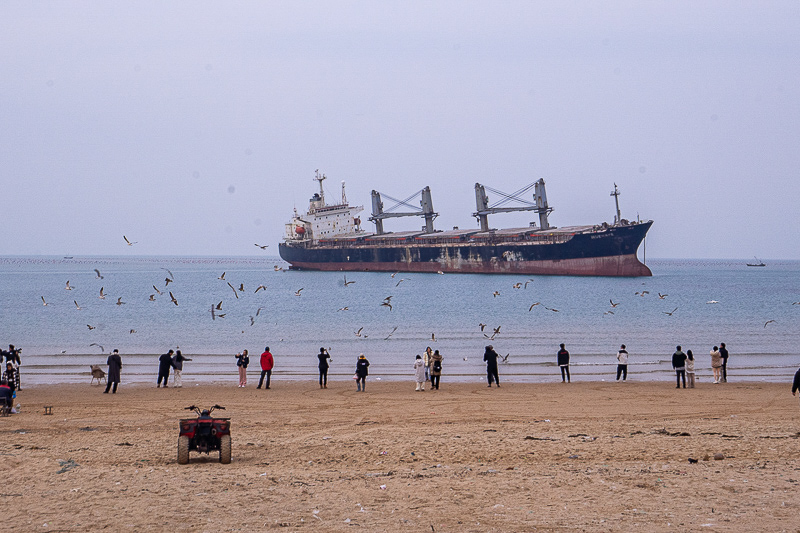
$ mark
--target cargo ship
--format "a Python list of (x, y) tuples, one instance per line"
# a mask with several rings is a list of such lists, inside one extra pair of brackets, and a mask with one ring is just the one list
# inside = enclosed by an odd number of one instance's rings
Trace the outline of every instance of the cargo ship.
[[(618, 276), (631, 277), (652, 275), (651, 271), (636, 255), (653, 221), (630, 221), (620, 218), (619, 191), (616, 184), (612, 193), (616, 204), (616, 216), (613, 223), (579, 226), (554, 227), (549, 224), (548, 215), (553, 211), (546, 200), (545, 181), (541, 179), (510, 195), (489, 188), (490, 192), (499, 193), (502, 201), (490, 206), (484, 185), (475, 183), (477, 228), (469, 229), (435, 230), (433, 222), (439, 213), (434, 212), (430, 188), (426, 187), (419, 192), (419, 208), (405, 200), (398, 200), (396, 206), (385, 210), (381, 193), (372, 190), (372, 216), (368, 219), (375, 224), (375, 232), (362, 229), (359, 215), (364, 206), (349, 206), (343, 181), (340, 202), (333, 204), (326, 203), (323, 182), (327, 178), (317, 171), (315, 179), (319, 184), (319, 192), (312, 195), (307, 213), (300, 215), (295, 208), (291, 222), (286, 223), (284, 241), (278, 245), (280, 256), (289, 263), (291, 270), (518, 274), (531, 275)], [(538, 224), (532, 221), (528, 227), (497, 229), (490, 228), (488, 215), (513, 211), (532, 211), (538, 215)], [(384, 219), (420, 215), (426, 223), (418, 231), (386, 232), (383, 227)], [(525, 200), (521, 195), (534, 188), (533, 201)], [(398, 207), (411, 208), (407, 212), (393, 211)], [(502, 207), (513, 200), (521, 205)]]

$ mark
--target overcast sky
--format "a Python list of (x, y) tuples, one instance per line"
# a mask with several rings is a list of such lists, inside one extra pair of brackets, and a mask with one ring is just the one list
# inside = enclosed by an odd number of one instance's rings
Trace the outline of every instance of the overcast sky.
[[(316, 186), (314, 169), (326, 173), (328, 197), (338, 197), (344, 179), (350, 204), (363, 204), (367, 220), (372, 188), (399, 199), (430, 185), (439, 229), (476, 227), (474, 183), (511, 193), (543, 176), (557, 226), (613, 221), (613, 184), (618, 183), (623, 217), (655, 220), (647, 241), (648, 258), (800, 258), (797, 204), (800, 191), (800, 2), (719, 2), (469, 2), (457, 0), (410, 2), (0, 2), (0, 151), (0, 254), (103, 254), (253, 255), (256, 242), (275, 254), (294, 206), (303, 213)], [(526, 226), (533, 213), (490, 216), (492, 227)], [(386, 230), (418, 228), (422, 219), (387, 220)], [(139, 244), (126, 247), (123, 235)]]

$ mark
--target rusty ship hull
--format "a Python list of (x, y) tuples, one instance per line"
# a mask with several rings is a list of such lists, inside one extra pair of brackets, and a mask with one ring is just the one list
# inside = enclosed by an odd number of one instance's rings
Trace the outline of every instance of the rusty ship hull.
[(437, 232), (431, 234), (419, 232), (353, 236), (344, 236), (316, 241), (283, 242), (279, 246), (279, 254), (294, 270), (459, 273), (638, 277), (652, 275), (650, 269), (638, 259), (637, 252), (653, 221), (612, 226), (582, 226), (543, 230), (523, 228), (487, 231), (470, 230)]

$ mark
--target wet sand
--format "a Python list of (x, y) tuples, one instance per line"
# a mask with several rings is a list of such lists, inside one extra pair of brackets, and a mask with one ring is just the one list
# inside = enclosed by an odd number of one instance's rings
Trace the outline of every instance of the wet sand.
[[(353, 381), (336, 381), (323, 391), (313, 382), (274, 381), (271, 390), (239, 389), (232, 383), (157, 389), (150, 385), (122, 385), (117, 395), (102, 394), (102, 388), (86, 384), (31, 387), (21, 392), (22, 413), (0, 420), (0, 451), (6, 483), (0, 492), (5, 525), (20, 531), (162, 531), (167, 529), (193, 531), (315, 530), (326, 531), (518, 531), (547, 530), (626, 531), (645, 527), (655, 531), (797, 531), (800, 508), (800, 409), (787, 384), (757, 383), (699, 384), (698, 389), (676, 390), (671, 383), (584, 382), (537, 384), (507, 383), (499, 389), (477, 384), (443, 382), (440, 391), (414, 392), (413, 382), (368, 382), (367, 393), (356, 393)], [(207, 406), (218, 402), (228, 408), (223, 414), (232, 418), (233, 462), (222, 466), (215, 456), (192, 454), (189, 465), (176, 464), (177, 422), (187, 405)], [(52, 406), (52, 417), (43, 414), (46, 405)]]

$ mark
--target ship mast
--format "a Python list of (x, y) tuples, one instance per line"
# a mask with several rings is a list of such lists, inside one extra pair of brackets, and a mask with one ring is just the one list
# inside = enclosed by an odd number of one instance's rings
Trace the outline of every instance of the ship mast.
[(621, 215), (620, 211), (618, 198), (620, 194), (616, 183), (614, 183), (614, 191), (609, 195), (615, 197), (616, 211), (616, 217), (614, 222), (614, 226), (620, 224), (621, 219)]
[[(381, 193), (375, 190), (372, 191), (372, 216), (368, 219), (376, 224), (376, 232), (379, 236), (384, 233), (383, 224), (383, 219), (390, 218), (414, 216), (422, 216), (425, 220), (425, 226), (422, 228), (425, 233), (434, 233), (433, 220), (439, 215), (434, 211), (431, 194), (430, 187), (426, 187), (414, 194), (404, 200), (398, 200), (387, 195), (385, 196), (398, 203), (387, 211), (390, 211), (402, 205), (415, 210), (411, 212), (388, 212), (384, 211), (384, 205), (381, 198)], [(421, 209), (407, 203), (418, 194), (421, 198), (420, 203)]]
[(318, 169), (314, 171), (316, 175), (313, 179), (319, 182), (321, 205), (323, 208), (326, 204), (325, 205), (324, 195), (323, 182), (326, 178), (325, 174), (320, 174)]

